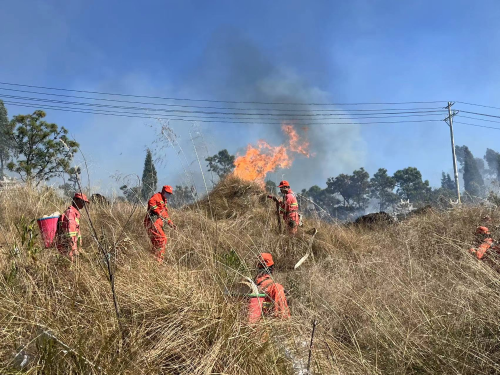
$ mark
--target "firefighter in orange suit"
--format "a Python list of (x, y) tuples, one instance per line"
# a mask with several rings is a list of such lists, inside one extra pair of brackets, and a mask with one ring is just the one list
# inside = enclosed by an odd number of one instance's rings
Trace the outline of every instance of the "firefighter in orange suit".
[(273, 199), (274, 201), (279, 203), (280, 208), (279, 209), (281, 215), (288, 228), (289, 234), (293, 235), (297, 233), (297, 229), (299, 225), (299, 221), (298, 204), (297, 199), (295, 195), (291, 189), (288, 181), (285, 180), (280, 182), (278, 186), (282, 195), (282, 200), (278, 200), (275, 196), (269, 195), (268, 196), (269, 199)]
[(80, 210), (89, 202), (85, 194), (81, 193), (75, 193), (72, 204), (58, 219), (57, 234), (57, 239), (56, 244), (58, 251), (72, 261), (73, 261), (75, 256), (78, 255), (81, 244), (80, 219), (81, 215)]
[(269, 253), (260, 253), (257, 266), (259, 271), (254, 281), (260, 293), (266, 294), (262, 307), (262, 313), (266, 315), (284, 319), (290, 318), (290, 313), (284, 289), (282, 285), (273, 280), (272, 275), (274, 267), (274, 263), (272, 255)]
[(500, 248), (494, 241), (491, 237), (491, 234), (488, 228), (484, 226), (480, 226), (476, 228), (476, 238), (478, 243), (480, 243), (477, 248), (470, 248), (469, 251), (473, 254), (480, 260), (484, 260), (487, 255), (490, 251), (493, 251), (500, 254)]
[(167, 199), (173, 192), (172, 186), (163, 186), (162, 191), (153, 195), (148, 202), (147, 214), (144, 220), (144, 224), (152, 244), (152, 250), (158, 262), (162, 264), (164, 256), (167, 241), (167, 237), (164, 231), (164, 226), (165, 222), (171, 228), (176, 229), (176, 228), (169, 216), (167, 205)]

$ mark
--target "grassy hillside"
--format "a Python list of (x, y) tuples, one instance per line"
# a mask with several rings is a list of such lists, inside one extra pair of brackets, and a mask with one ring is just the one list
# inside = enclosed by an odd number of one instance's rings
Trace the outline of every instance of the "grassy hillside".
[[(102, 248), (109, 255), (114, 272), (120, 321), (116, 318), (106, 265), (91, 232), (86, 212), (82, 214), (83, 253), (74, 265), (51, 249), (40, 249), (39, 239), (29, 240), (29, 220), (66, 208), (68, 204), (51, 191), (11, 190), (0, 194), (0, 373), (59, 374), (299, 374), (307, 362), (312, 319), (317, 319), (311, 368), (314, 374), (500, 374), (500, 275), (468, 254), (475, 228), (486, 213), (500, 224), (500, 212), (478, 207), (428, 213), (391, 226), (369, 229), (306, 221), (306, 230), (314, 226), (320, 230), (313, 245), (314, 259), (310, 258), (296, 271), (292, 266), (307, 252), (308, 236), (302, 230), (294, 240), (277, 233), (274, 206), (257, 186), (232, 179), (222, 182), (208, 199), (171, 215), (179, 230), (171, 231), (165, 264), (159, 265), (147, 251), (150, 245), (142, 224), (144, 208), (121, 203), (106, 207), (90, 207), (90, 214)], [(245, 321), (245, 300), (228, 294), (244, 276), (254, 276), (256, 255), (260, 252), (272, 252), (277, 266), (276, 278), (288, 291), (293, 318), (285, 322), (268, 319), (250, 328)], [(493, 229), (494, 238), (500, 237), (500, 230)]]

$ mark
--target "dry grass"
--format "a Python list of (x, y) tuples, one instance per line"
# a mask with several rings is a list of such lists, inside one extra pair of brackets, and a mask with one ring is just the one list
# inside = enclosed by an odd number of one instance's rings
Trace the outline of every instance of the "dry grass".
[[(105, 266), (91, 237), (87, 221), (83, 219), (84, 251), (76, 264), (71, 264), (52, 250), (37, 251), (33, 244), (20, 245), (19, 222), (65, 208), (64, 202), (49, 190), (38, 192), (23, 190), (5, 192), (0, 197), (0, 373), (61, 374), (81, 373), (108, 374), (294, 374), (293, 364), (305, 363), (312, 319), (318, 319), (311, 369), (316, 374), (491, 374), (500, 372), (500, 277), (490, 266), (469, 256), (467, 249), (473, 242), (473, 230), (486, 213), (500, 223), (500, 213), (479, 207), (427, 213), (396, 225), (372, 230), (331, 225), (317, 221), (305, 224), (320, 229), (313, 247), (314, 256), (294, 272), (293, 265), (307, 250), (307, 234), (293, 240), (277, 235), (273, 203), (264, 203), (258, 187), (231, 180), (218, 187), (211, 198), (211, 211), (207, 201), (171, 214), (180, 230), (170, 233), (167, 262), (159, 266), (148, 252), (149, 242), (142, 226), (143, 210), (126, 204), (91, 208), (92, 218), (116, 265), (116, 287), (123, 329), (121, 335), (115, 315)], [(286, 322), (267, 320), (257, 327), (248, 327), (245, 322), (245, 301), (225, 294), (245, 275), (252, 276), (255, 256), (261, 251), (272, 252), (278, 266), (276, 277), (289, 291), (293, 318)], [(21, 370), (19, 365), (25, 354), (29, 363)]]

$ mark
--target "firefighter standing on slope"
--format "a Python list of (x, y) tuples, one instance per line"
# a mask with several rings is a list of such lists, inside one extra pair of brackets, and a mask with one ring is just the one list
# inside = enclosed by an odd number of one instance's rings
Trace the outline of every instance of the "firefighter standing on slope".
[(288, 228), (289, 234), (293, 235), (297, 233), (297, 229), (299, 225), (298, 203), (295, 195), (291, 189), (289, 182), (285, 180), (280, 182), (278, 186), (283, 197), (283, 200), (278, 200), (278, 198), (272, 195), (267, 195), (268, 198), (273, 200), (279, 204), (279, 212), (282, 216), (284, 221)]
[(153, 195), (148, 202), (147, 214), (144, 220), (144, 224), (147, 230), (150, 239), (152, 243), (152, 250), (158, 262), (162, 264), (164, 256), (167, 241), (167, 237), (164, 231), (164, 226), (165, 222), (170, 228), (176, 229), (177, 228), (169, 217), (167, 205), (167, 199), (173, 192), (172, 187), (167, 185), (163, 187), (162, 191)]
[[(254, 281), (258, 289), (259, 293), (265, 294), (265, 298), (262, 304), (262, 314), (279, 318), (286, 319), (290, 317), (290, 313), (284, 289), (282, 285), (273, 280), (272, 275), (274, 268), (274, 262), (271, 253), (261, 253), (258, 258), (258, 262), (257, 267), (259, 271)], [(250, 318), (251, 323), (258, 321), (259, 316), (255, 317), (251, 313)]]
[(75, 256), (79, 254), (79, 249), (81, 245), (80, 218), (81, 217), (80, 210), (89, 202), (84, 193), (75, 193), (72, 204), (58, 219), (57, 232), (57, 240), (56, 244), (58, 251), (72, 261), (73, 261)]

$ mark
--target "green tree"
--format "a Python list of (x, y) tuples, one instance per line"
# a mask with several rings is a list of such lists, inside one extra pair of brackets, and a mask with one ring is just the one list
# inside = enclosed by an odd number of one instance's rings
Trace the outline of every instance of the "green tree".
[(468, 148), (469, 147), (465, 146), (456, 146), (456, 153), (457, 159), (460, 163), (462, 168), (463, 173), (464, 185), (465, 190), (472, 196), (484, 196), (484, 181), (479, 169), (477, 162), (472, 153)]
[(7, 135), (13, 143), (14, 147), (14, 152), (17, 156), (16, 160), (6, 164), (9, 170), (19, 174), (21, 179), (29, 184), (39, 185), (43, 181), (62, 175), (70, 170), (70, 163), (74, 155), (78, 150), (79, 144), (67, 137), (68, 131), (63, 127), (59, 128), (56, 124), (47, 122), (42, 120), (46, 115), (44, 111), (38, 110), (30, 115), (19, 115), (14, 117), (7, 127)]
[(323, 189), (317, 185), (315, 185), (306, 190), (307, 189), (302, 189), (301, 194), (306, 197), (314, 200), (322, 191)]
[(373, 175), (371, 181), (371, 185), (370, 196), (378, 200), (379, 202), (379, 211), (385, 211), (389, 207), (397, 202), (398, 198), (397, 194), (393, 192), (396, 185), (396, 180), (392, 177), (387, 174), (387, 169), (381, 168)]
[(142, 181), (141, 196), (143, 201), (147, 201), (156, 191), (158, 182), (156, 169), (154, 165), (151, 151), (148, 149), (146, 155), (142, 177)]
[(209, 171), (214, 172), (221, 178), (225, 177), (229, 174), (234, 170), (234, 166), (235, 156), (228, 153), (227, 149), (225, 149), (220, 151), (216, 154), (212, 156), (205, 159), (208, 163)]
[(345, 207), (352, 206), (364, 209), (368, 201), (367, 195), (369, 192), (369, 174), (362, 168), (353, 172), (353, 175), (341, 174), (334, 178), (329, 178), (327, 181), (327, 185), (328, 193), (333, 194), (339, 194), (343, 199), (343, 206)]
[(308, 213), (320, 213), (317, 208), (318, 205), (322, 210), (320, 211), (325, 211), (332, 216), (334, 215), (336, 206), (342, 202), (337, 198), (327, 189), (322, 189), (318, 185), (314, 185), (307, 190), (302, 188), (301, 195), (309, 200), (315, 203), (312, 205), (306, 201), (300, 206)]
[(361, 169), (353, 171), (353, 175), (351, 177), (351, 185), (353, 200), (356, 204), (358, 208), (366, 209), (369, 200), (368, 197), (370, 185), (370, 178), (369, 173), (364, 170), (364, 168), (359, 168)]
[(350, 206), (352, 197), (353, 199), (353, 191), (351, 188), (351, 176), (345, 174), (341, 174), (334, 178), (328, 178), (326, 184), (327, 182), (327, 189), (330, 194), (338, 194), (342, 197), (343, 201), (343, 206), (345, 207)]
[(342, 202), (327, 190), (329, 189), (322, 189), (318, 186), (314, 184), (307, 192), (307, 196), (315, 202), (319, 206), (327, 211), (331, 214), (336, 206)]
[(428, 180), (423, 181), (421, 173), (417, 168), (409, 167), (402, 170), (397, 170), (393, 176), (396, 182), (396, 193), (403, 199), (409, 199), (411, 203), (418, 203), (427, 200), (431, 191)]
[(8, 118), (7, 111), (2, 100), (0, 100), (0, 180), (3, 179), (5, 167), (13, 151), (13, 145), (12, 138), (8, 136), (9, 122)]
[(500, 182), (500, 153), (497, 152), (491, 149), (487, 148), (484, 158), (488, 164), (489, 172), (491, 175), (495, 176), (496, 180)]
[(455, 182), (452, 180), (450, 175), (449, 174), (445, 174), (445, 172), (442, 172), (441, 183), (441, 188), (444, 189), (448, 190), (455, 191)]

